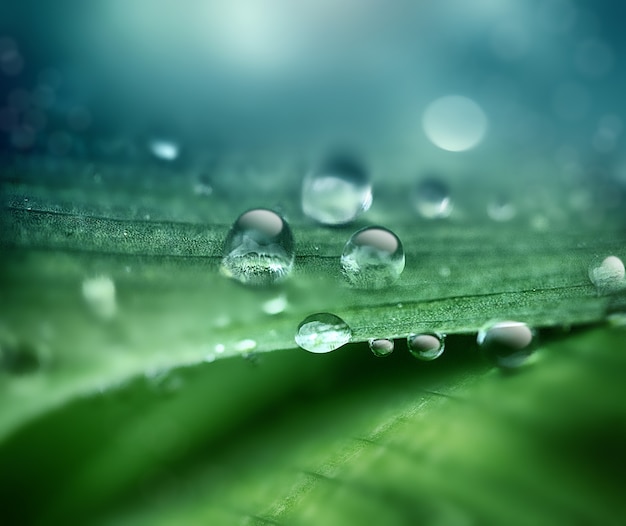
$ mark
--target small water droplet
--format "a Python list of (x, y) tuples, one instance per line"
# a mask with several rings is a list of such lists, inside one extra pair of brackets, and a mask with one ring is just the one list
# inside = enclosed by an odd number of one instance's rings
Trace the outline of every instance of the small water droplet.
[(148, 146), (152, 154), (158, 159), (164, 161), (171, 162), (177, 159), (180, 153), (180, 146), (174, 141), (166, 139), (155, 139), (150, 141)]
[(489, 323), (478, 332), (477, 342), (486, 359), (493, 364), (505, 369), (512, 369), (521, 366), (534, 351), (535, 337), (534, 331), (525, 323), (513, 321), (499, 321)]
[(104, 320), (108, 320), (113, 318), (117, 311), (116, 294), (115, 285), (112, 279), (107, 276), (96, 276), (98, 277), (86, 278), (82, 284), (82, 294), (85, 301), (92, 312), (98, 317)]
[(604, 258), (595, 258), (589, 267), (588, 274), (591, 281), (596, 288), (599, 294), (609, 294), (626, 288), (626, 283), (625, 279), (626, 273), (624, 264), (621, 259), (615, 256), (609, 256)]
[(216, 344), (215, 347), (215, 352), (216, 354), (220, 354), (224, 353), (225, 349), (225, 345), (223, 344)]
[(444, 278), (448, 278), (451, 274), (451, 270), (450, 268), (446, 266), (443, 266), (439, 268), (439, 275)]
[(250, 339), (245, 339), (236, 343), (234, 347), (237, 352), (247, 353), (253, 350), (257, 347), (257, 341)]
[(369, 347), (373, 354), (378, 357), (385, 357), (389, 355), (393, 352), (394, 348), (394, 341), (390, 339), (369, 339)]
[(283, 281), (291, 272), (295, 256), (293, 235), (290, 228), (283, 218), (273, 211), (265, 209), (256, 209), (245, 212), (237, 219), (227, 236), (225, 243), (225, 251), (220, 270), (226, 276), (245, 284), (257, 286), (269, 285)]
[(487, 214), (492, 220), (500, 222), (506, 222), (512, 220), (515, 216), (517, 212), (516, 207), (509, 200), (501, 196), (488, 203), (487, 207)]
[(405, 266), (405, 257), (402, 244), (397, 236), (388, 229), (381, 227), (366, 227), (354, 233), (345, 245), (341, 258), (341, 264), (344, 277), (353, 286), (359, 288), (379, 289), (390, 285), (398, 279)]
[(306, 350), (313, 353), (327, 353), (333, 351), (349, 342), (352, 335), (351, 329), (342, 319), (335, 315), (328, 313), (317, 313), (307, 317), (299, 324), (295, 338), (297, 345)]
[(41, 368), (46, 360), (45, 352), (43, 347), (34, 345), (26, 341), (21, 340), (9, 332), (0, 328), (0, 369), (16, 375), (29, 374), (34, 372)]
[(287, 297), (282, 294), (278, 296), (267, 301), (263, 303), (262, 308), (263, 312), (269, 315), (276, 315), (282, 313), (286, 309), (287, 305)]
[(372, 203), (372, 190), (368, 175), (364, 167), (356, 160), (345, 156), (341, 157), (337, 156), (328, 160), (316, 169), (308, 173), (303, 180), (302, 191), (302, 207), (304, 214), (323, 224), (330, 225), (338, 225), (352, 222), (359, 214), (368, 210)]
[(453, 204), (449, 187), (443, 181), (432, 178), (428, 178), (419, 182), (415, 187), (412, 196), (412, 200), (414, 208), (420, 216), (426, 219), (439, 219), (449, 217), (453, 208)]
[(420, 334), (412, 334), (407, 337), (407, 343), (409, 351), (414, 357), (424, 361), (431, 361), (441, 356), (445, 348), (445, 335), (433, 333), (424, 333)]

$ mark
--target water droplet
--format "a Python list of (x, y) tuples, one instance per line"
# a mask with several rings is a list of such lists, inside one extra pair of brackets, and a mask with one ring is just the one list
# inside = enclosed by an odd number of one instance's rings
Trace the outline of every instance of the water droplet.
[(455, 95), (441, 97), (430, 103), (423, 115), (422, 124), (427, 137), (434, 144), (440, 148), (449, 151), (458, 152), (468, 150), (478, 145), (483, 139), (487, 130), (487, 118), (479, 105), (471, 99), (463, 96)]
[(390, 339), (369, 339), (369, 347), (373, 354), (378, 357), (385, 357), (389, 355), (393, 352), (394, 348), (394, 341)]
[(287, 299), (284, 295), (280, 295), (267, 301), (263, 303), (262, 308), (263, 312), (269, 315), (276, 315), (282, 313), (286, 309), (287, 305)]
[(414, 357), (424, 361), (431, 361), (441, 356), (445, 348), (445, 336), (440, 334), (432, 333), (424, 333), (422, 334), (412, 334), (407, 337), (407, 343), (409, 351)]
[(420, 181), (415, 187), (412, 196), (413, 206), (420, 216), (426, 219), (431, 219), (446, 218), (451, 214), (453, 206), (449, 188), (445, 183), (437, 179), (431, 178)]
[(257, 343), (255, 340), (249, 339), (245, 339), (240, 341), (235, 344), (235, 350), (239, 352), (249, 352), (253, 350), (257, 347)]
[(225, 349), (225, 345), (223, 344), (216, 344), (215, 347), (215, 352), (216, 354), (220, 354), (224, 353)]
[(609, 294), (626, 288), (626, 283), (625, 279), (626, 273), (624, 265), (621, 259), (615, 256), (609, 256), (603, 259), (599, 258), (594, 258), (589, 268), (588, 274), (591, 281), (595, 286), (599, 294)]
[(493, 221), (504, 222), (512, 220), (515, 216), (517, 212), (516, 208), (509, 200), (501, 196), (488, 203), (487, 207), (487, 214)]
[(112, 279), (106, 276), (96, 276), (98, 277), (86, 278), (82, 284), (82, 291), (83, 297), (91, 311), (98, 317), (104, 320), (108, 320), (114, 317), (117, 311), (116, 294), (115, 285)]
[(150, 141), (148, 146), (152, 154), (158, 159), (164, 161), (171, 162), (177, 159), (180, 153), (180, 146), (176, 142), (165, 139), (155, 139)]
[(34, 372), (41, 368), (46, 360), (44, 349), (31, 343), (21, 340), (6, 330), (0, 328), (0, 369), (16, 375), (29, 374)]
[(287, 223), (275, 212), (265, 209), (255, 209), (246, 212), (237, 219), (227, 236), (225, 243), (225, 253), (220, 269), (222, 274), (248, 285), (261, 286), (274, 284), (284, 280), (291, 272), (295, 256), (293, 235)]
[(361, 213), (369, 209), (372, 202), (372, 190), (368, 175), (364, 167), (357, 161), (349, 157), (335, 157), (328, 160), (316, 169), (308, 173), (303, 180), (302, 191), (302, 209), (305, 214), (320, 223), (328, 225), (339, 225), (351, 222)]
[(358, 288), (368, 288), (379, 289), (390, 285), (398, 279), (405, 266), (405, 257), (402, 244), (397, 236), (388, 229), (381, 227), (366, 227), (354, 233), (345, 245), (341, 258), (341, 264), (344, 277), (352, 285)]
[(317, 313), (307, 317), (299, 324), (295, 339), (297, 345), (306, 350), (313, 353), (325, 353), (333, 351), (349, 342), (352, 335), (351, 329), (342, 319), (335, 315), (328, 313)]
[(493, 364), (505, 369), (517, 368), (523, 364), (533, 352), (535, 336), (534, 331), (525, 323), (513, 321), (490, 322), (478, 332), (477, 341), (486, 359)]

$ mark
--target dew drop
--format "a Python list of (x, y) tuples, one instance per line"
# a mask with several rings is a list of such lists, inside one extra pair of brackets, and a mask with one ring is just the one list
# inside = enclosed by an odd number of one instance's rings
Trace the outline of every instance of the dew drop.
[(154, 139), (147, 144), (151, 152), (158, 160), (169, 162), (175, 161), (179, 157), (180, 151), (180, 146), (174, 141), (166, 139)]
[(499, 321), (489, 323), (478, 332), (477, 342), (486, 359), (493, 364), (505, 369), (513, 369), (522, 365), (534, 351), (535, 335), (533, 330), (525, 323), (513, 321)]
[(265, 209), (254, 209), (244, 213), (237, 219), (227, 236), (225, 243), (225, 249), (220, 271), (224, 275), (247, 285), (260, 286), (270, 285), (283, 281), (291, 272), (295, 256), (293, 235), (290, 228), (283, 218), (273, 211)]
[(40, 347), (19, 339), (7, 331), (0, 329), (0, 369), (12, 374), (17, 375), (29, 374), (35, 372), (41, 368), (46, 360), (44, 349)]
[(284, 312), (288, 304), (286, 296), (282, 294), (267, 301), (262, 304), (262, 308), (263, 312), (269, 315), (276, 315)]
[(431, 361), (436, 359), (443, 354), (445, 347), (445, 336), (440, 334), (432, 333), (425, 333), (421, 334), (412, 334), (407, 337), (407, 343), (409, 351), (415, 358), (425, 361)]
[(335, 315), (328, 313), (317, 313), (307, 317), (299, 324), (295, 338), (297, 345), (306, 350), (313, 353), (327, 353), (333, 351), (349, 342), (352, 335), (351, 329), (342, 319)]
[(235, 350), (244, 353), (250, 352), (257, 347), (257, 341), (250, 339), (243, 339), (235, 344)]
[(366, 227), (354, 233), (345, 245), (341, 258), (342, 271), (346, 280), (354, 287), (368, 289), (379, 289), (390, 285), (398, 279), (405, 266), (405, 256), (401, 241), (394, 233), (384, 227)]
[(361, 213), (368, 210), (372, 203), (372, 189), (368, 174), (364, 167), (356, 160), (346, 156), (338, 156), (328, 160), (319, 167), (309, 172), (304, 178), (302, 188), (302, 207), (304, 214), (320, 223), (328, 225), (339, 225), (351, 222)]
[(369, 347), (373, 354), (378, 357), (385, 357), (389, 355), (393, 352), (394, 348), (394, 341), (390, 339), (369, 339)]
[(487, 215), (493, 220), (499, 222), (506, 222), (512, 220), (515, 216), (517, 212), (516, 207), (509, 200), (501, 196), (489, 202), (487, 206)]
[(453, 204), (448, 186), (444, 182), (430, 177), (419, 182), (414, 188), (412, 195), (412, 200), (413, 206), (420, 216), (426, 219), (438, 219), (447, 217), (452, 213)]
[(624, 264), (621, 259), (615, 256), (609, 256), (603, 259), (599, 258), (595, 258), (589, 267), (588, 274), (591, 281), (596, 288), (599, 294), (609, 294), (626, 288), (626, 283), (625, 279), (626, 273)]
[(115, 285), (112, 279), (107, 276), (99, 276), (85, 279), (82, 283), (82, 294), (85, 301), (91, 311), (99, 318), (105, 320), (113, 319), (117, 311), (116, 294)]

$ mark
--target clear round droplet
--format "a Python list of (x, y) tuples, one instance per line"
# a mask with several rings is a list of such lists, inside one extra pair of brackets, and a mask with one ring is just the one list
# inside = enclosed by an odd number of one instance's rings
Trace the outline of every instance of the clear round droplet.
[(405, 256), (401, 241), (395, 234), (386, 228), (373, 226), (364, 228), (354, 233), (345, 245), (341, 258), (342, 273), (347, 281), (354, 287), (368, 289), (379, 289), (393, 284), (399, 277), (405, 266)]
[(295, 256), (294, 240), (291, 230), (285, 220), (275, 212), (265, 209), (254, 209), (244, 213), (237, 219), (229, 232), (225, 241), (225, 248), (220, 270), (222, 274), (247, 285), (260, 286), (271, 285), (282, 281), (287, 278), (292, 269)]
[(409, 351), (415, 358), (425, 361), (431, 361), (436, 359), (443, 354), (445, 347), (445, 336), (440, 334), (432, 333), (425, 333), (421, 334), (412, 334), (407, 337), (407, 343)]
[(608, 294), (619, 291), (626, 288), (626, 279), (625, 281), (626, 272), (624, 264), (621, 259), (613, 255), (603, 258), (598, 257), (593, 260), (589, 267), (588, 274), (591, 281), (596, 288), (599, 294)]
[(453, 204), (449, 187), (443, 181), (433, 178), (428, 178), (419, 182), (414, 188), (412, 195), (412, 200), (414, 208), (420, 216), (426, 219), (438, 219), (448, 217), (451, 213), (453, 208)]
[(391, 339), (369, 339), (369, 347), (373, 354), (378, 357), (385, 357), (391, 354), (394, 350), (394, 341)]
[(306, 175), (303, 181), (302, 190), (302, 209), (305, 214), (320, 223), (328, 225), (338, 225), (350, 223), (361, 213), (367, 211), (372, 203), (372, 189), (367, 170), (356, 160), (346, 156), (338, 156), (330, 159)]
[(317, 313), (307, 317), (299, 324), (295, 338), (297, 345), (306, 350), (313, 353), (327, 353), (333, 351), (349, 342), (352, 336), (352, 332), (349, 326), (340, 318), (334, 314), (326, 313)]
[(478, 332), (477, 342), (485, 358), (492, 364), (505, 369), (513, 369), (522, 365), (527, 360), (534, 350), (535, 345), (535, 333), (528, 325), (522, 322), (510, 321), (490, 322)]

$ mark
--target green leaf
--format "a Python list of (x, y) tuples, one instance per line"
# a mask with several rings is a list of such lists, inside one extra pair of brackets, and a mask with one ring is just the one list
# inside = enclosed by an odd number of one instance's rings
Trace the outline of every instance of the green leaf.
[[(623, 310), (622, 296), (600, 296), (587, 277), (587, 268), (594, 257), (612, 254), (625, 259), (621, 211), (596, 209), (581, 217), (567, 197), (580, 185), (546, 178), (544, 170), (507, 186), (521, 212), (514, 221), (502, 225), (484, 218), (485, 202), (497, 189), (496, 171), (479, 178), (452, 178), (456, 201), (455, 215), (447, 222), (417, 220), (405, 195), (410, 182), (404, 170), (374, 173), (375, 202), (371, 210), (353, 226), (329, 229), (312, 224), (298, 209), (299, 165), (261, 168), (259, 177), (247, 178), (229, 165), (213, 178), (217, 183), (211, 196), (193, 194), (193, 175), (162, 173), (152, 168), (117, 174), (115, 167), (92, 168), (68, 164), (46, 180), (35, 163), (16, 165), (2, 180), (0, 343), (5, 368), (0, 377), (0, 486), (11, 522), (49, 524), (86, 522), (106, 512), (105, 523), (355, 523), (414, 524), (418, 522), (513, 524), (567, 522), (618, 523), (620, 505), (615, 489), (615, 463), (600, 457), (580, 459), (599, 440), (614, 457), (623, 436), (620, 377), (623, 331), (603, 330), (547, 343), (533, 366), (519, 376), (501, 378), (478, 359), (472, 334), (491, 319), (516, 319), (538, 327), (561, 327), (602, 321), (611, 309)], [(256, 205), (281, 209), (294, 231), (298, 250), (294, 274), (283, 287), (250, 290), (219, 275), (222, 243), (230, 225), (241, 212)], [(354, 230), (369, 223), (385, 224), (401, 238), (407, 255), (407, 268), (396, 285), (379, 291), (355, 291), (341, 280), (338, 261), (344, 243)], [(351, 325), (354, 344), (326, 356), (310, 355), (294, 346), (297, 323), (313, 312), (333, 312)], [(432, 364), (417, 364), (399, 344), (409, 333), (435, 330), (451, 335), (443, 358)], [(373, 337), (398, 338), (398, 351), (386, 361), (373, 357), (362, 343)], [(114, 306), (90, 301), (84, 285), (100, 278), (106, 295), (114, 290)], [(287, 306), (274, 315), (263, 305), (278, 298)]]

